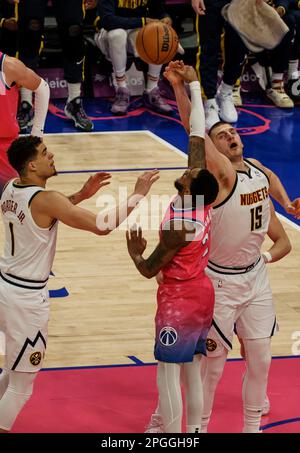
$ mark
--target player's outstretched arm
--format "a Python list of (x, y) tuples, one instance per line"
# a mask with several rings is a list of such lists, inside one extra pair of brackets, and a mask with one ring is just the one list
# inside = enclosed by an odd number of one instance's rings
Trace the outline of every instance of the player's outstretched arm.
[(7, 83), (10, 85), (14, 82), (19, 86), (21, 86), (35, 92), (35, 110), (31, 135), (42, 137), (44, 130), (44, 126), (47, 114), (49, 102), (50, 92), (47, 82), (30, 69), (25, 66), (21, 61), (11, 57), (6, 57), (4, 64), (4, 70)]
[[(184, 65), (183, 61), (177, 61), (169, 63), (164, 73), (165, 77), (169, 80), (173, 87), (182, 123), (189, 134), (205, 138), (205, 150), (206, 166), (208, 170), (212, 172), (218, 181), (220, 188), (225, 188), (231, 190), (235, 182), (236, 176), (235, 172), (228, 158), (220, 153), (216, 148), (210, 138), (205, 132), (205, 119), (201, 93), (201, 89), (195, 69), (190, 66)], [(203, 154), (203, 150), (190, 149), (189, 152), (189, 161), (188, 163), (190, 167), (196, 167), (201, 165), (201, 157)], [(190, 84), (191, 98), (190, 102), (183, 83), (184, 81)], [(191, 145), (194, 147), (194, 143)]]
[(187, 245), (186, 238), (186, 231), (182, 225), (181, 221), (179, 226), (177, 222), (170, 222), (170, 230), (163, 230), (160, 241), (150, 256), (145, 260), (142, 255), (146, 248), (147, 242), (142, 235), (142, 229), (134, 227), (129, 231), (126, 232), (127, 246), (129, 254), (139, 272), (145, 277), (149, 279), (157, 275), (162, 268), (169, 263), (181, 247)]
[(271, 216), (268, 230), (267, 234), (273, 242), (272, 247), (266, 252), (262, 254), (265, 262), (275, 262), (281, 259), (285, 256), (291, 251), (292, 247), (289, 239), (284, 229), (282, 224), (276, 215), (272, 201), (270, 199), (270, 204)]
[(270, 195), (284, 208), (286, 212), (292, 215), (299, 220), (300, 217), (300, 198), (297, 198), (292, 201), (290, 199), (279, 177), (271, 170), (263, 165), (262, 163), (255, 159), (250, 158), (249, 160), (264, 171), (268, 177), (270, 185), (269, 190)]
[(87, 210), (75, 205), (64, 195), (58, 192), (52, 191), (43, 191), (35, 196), (31, 204), (31, 212), (36, 223), (41, 227), (51, 225), (52, 221), (56, 219), (71, 227), (92, 232), (98, 235), (107, 235), (122, 223), (137, 205), (142, 198), (147, 195), (154, 182), (159, 178), (157, 170), (142, 173), (138, 178), (133, 192), (124, 203), (117, 206), (108, 212), (100, 213), (97, 215)]

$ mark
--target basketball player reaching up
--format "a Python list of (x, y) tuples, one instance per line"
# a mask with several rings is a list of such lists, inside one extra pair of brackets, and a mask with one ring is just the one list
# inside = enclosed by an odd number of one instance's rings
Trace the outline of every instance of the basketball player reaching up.
[(214, 304), (214, 292), (210, 281), (204, 271), (208, 261), (210, 242), (211, 203), (216, 199), (218, 192), (218, 184), (216, 179), (206, 168), (204, 140), (205, 133), (204, 122), (204, 112), (200, 97), (200, 83), (195, 81), (190, 84), (192, 98), (191, 127), (189, 146), (188, 169), (175, 183), (178, 194), (169, 205), (161, 225), (159, 242), (152, 254), (145, 260), (142, 256), (146, 246), (146, 242), (142, 235), (141, 229), (127, 232), (127, 244), (129, 253), (139, 272), (147, 278), (155, 277), (160, 271), (161, 275), (157, 296), (155, 357), (158, 361), (157, 380), (161, 411), (166, 433), (180, 433), (182, 426), (182, 399), (180, 383), (181, 369), (184, 375), (184, 386), (187, 405), (187, 433), (200, 432), (203, 405), (202, 384), (200, 370), (200, 354), (206, 354), (205, 341), (211, 324)]
[[(268, 373), (271, 360), (270, 339), (274, 332), (276, 324), (275, 312), (265, 262), (275, 262), (290, 252), (291, 246), (282, 226), (276, 216), (270, 202), (269, 193), (289, 211), (298, 217), (300, 213), (299, 198), (291, 202), (278, 177), (271, 171), (254, 159), (243, 159), (243, 145), (236, 129), (229, 124), (220, 122), (213, 126), (205, 140), (207, 167), (215, 176), (219, 184), (219, 195), (213, 204), (212, 219), (212, 243), (207, 272), (212, 280), (215, 291), (215, 305), (212, 326), (208, 334), (206, 368), (203, 385), (204, 403), (202, 431), (206, 431), (211, 412), (215, 390), (223, 371), (228, 352), (232, 347), (232, 340), (235, 323), (238, 335), (242, 339), (245, 349), (247, 369), (243, 385), (244, 419), (243, 432), (258, 432), (266, 392)], [(169, 65), (165, 74), (173, 85), (180, 114), (187, 131), (189, 127), (187, 120), (191, 107), (183, 81), (191, 82), (198, 79), (195, 70), (178, 61)], [(267, 233), (274, 243), (268, 252), (261, 256), (261, 247)]]
[(158, 178), (158, 171), (146, 172), (138, 178), (132, 195), (123, 203), (110, 212), (96, 215), (75, 205), (94, 195), (99, 189), (107, 184), (110, 177), (109, 173), (99, 173), (91, 177), (81, 190), (68, 198), (59, 192), (45, 190), (48, 179), (56, 174), (53, 155), (39, 137), (21, 137), (14, 141), (8, 150), (9, 163), (19, 174), (19, 179), (9, 181), (3, 191), (0, 203), (5, 231), (5, 241), (4, 254), (0, 261), (0, 329), (6, 334), (6, 350), (5, 365), (0, 377), (0, 432), (11, 430), (15, 419), (32, 392), (33, 381), (42, 365), (46, 347), (49, 312), (49, 301), (46, 286), (55, 254), (57, 229), (58, 220), (71, 227), (92, 232), (98, 235), (105, 235), (109, 233), (121, 223), (148, 192), (153, 184)]
[(15, 58), (7, 56), (0, 51), (0, 152), (0, 194), (5, 183), (13, 177), (17, 177), (17, 173), (9, 164), (7, 158), (7, 150), (12, 142), (16, 139), (19, 133), (19, 128), (17, 120), (18, 96), (18, 87), (25, 87), (35, 92), (35, 112), (31, 134), (35, 136), (43, 137), (44, 125), (48, 109), (49, 99), (49, 86), (45, 81), (20, 61)]

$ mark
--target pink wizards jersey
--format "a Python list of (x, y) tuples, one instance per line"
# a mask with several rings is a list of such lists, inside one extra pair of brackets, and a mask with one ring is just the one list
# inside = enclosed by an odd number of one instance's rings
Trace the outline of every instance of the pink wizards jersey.
[(5, 78), (3, 70), (3, 65), (6, 55), (0, 51), (0, 119), (0, 140), (11, 138), (12, 139), (17, 138), (19, 132), (19, 128), (18, 123), (16, 118), (17, 114), (18, 100), (18, 90), (16, 86), (10, 87), (6, 84)]
[[(211, 206), (202, 206), (198, 208), (182, 209), (175, 209), (176, 197), (168, 208), (160, 227), (160, 231), (167, 228), (171, 220), (184, 220), (187, 224), (191, 223), (191, 233), (188, 233), (186, 241), (191, 240), (190, 244), (181, 248), (173, 258), (162, 270), (164, 281), (171, 279), (183, 281), (190, 280), (202, 276), (208, 262), (210, 242)], [(194, 228), (197, 232), (192, 235)]]

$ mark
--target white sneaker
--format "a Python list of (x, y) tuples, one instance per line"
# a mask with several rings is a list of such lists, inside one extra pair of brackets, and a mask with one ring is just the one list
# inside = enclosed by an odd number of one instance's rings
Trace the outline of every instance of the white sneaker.
[(262, 409), (262, 416), (265, 416), (269, 414), (270, 410), (270, 402), (268, 397), (267, 395), (265, 396), (264, 405)]
[(274, 81), (273, 79), (271, 88), (267, 89), (266, 92), (268, 98), (272, 100), (272, 101), (277, 107), (284, 108), (292, 108), (294, 107), (294, 103), (292, 100), (285, 91), (283, 81), (275, 80)]
[(160, 415), (156, 414), (152, 414), (151, 417), (150, 421), (146, 428), (145, 433), (164, 433), (164, 430), (162, 418)]
[(237, 122), (238, 118), (238, 114), (233, 101), (233, 97), (232, 92), (226, 93), (220, 91), (217, 95), (217, 100), (219, 107), (219, 115), (222, 120), (229, 123), (233, 123)]
[(242, 106), (243, 104), (243, 102), (241, 96), (241, 86), (239, 85), (240, 86), (235, 85), (233, 89), (233, 93), (232, 94), (233, 98), (233, 102), (236, 107)]
[(204, 103), (205, 119), (206, 130), (210, 130), (213, 125), (220, 121), (220, 118), (218, 113), (219, 109), (216, 101), (213, 97), (213, 99), (206, 100)]

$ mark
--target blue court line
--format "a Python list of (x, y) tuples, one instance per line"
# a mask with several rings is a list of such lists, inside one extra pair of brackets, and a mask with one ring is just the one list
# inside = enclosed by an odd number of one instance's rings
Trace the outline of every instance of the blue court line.
[[(39, 371), (58, 371), (71, 370), (88, 369), (111, 368), (126, 367), (149, 366), (156, 366), (158, 362), (151, 362), (147, 363), (143, 362), (135, 356), (126, 356), (130, 359), (135, 363), (121, 364), (99, 365), (84, 366), (64, 367), (47, 368), (43, 368)], [(300, 355), (293, 356), (275, 356), (271, 359), (300, 359)], [(232, 358), (227, 360), (228, 362), (235, 361), (243, 361), (243, 358)]]
[(261, 426), (260, 429), (265, 430), (273, 427), (290, 423), (299, 422), (300, 420), (300, 418), (294, 418), (290, 419), (287, 419), (276, 422), (275, 422)]
[(153, 167), (135, 168), (113, 169), (101, 169), (79, 170), (71, 170), (59, 171), (56, 173), (61, 174), (67, 174), (86, 173), (107, 172), (130, 172), (145, 171), (156, 170), (163, 171), (182, 170), (187, 168), (187, 166), (182, 166), (184, 167)]
[(146, 364), (135, 356), (126, 356), (130, 359), (137, 365), (142, 366)]

